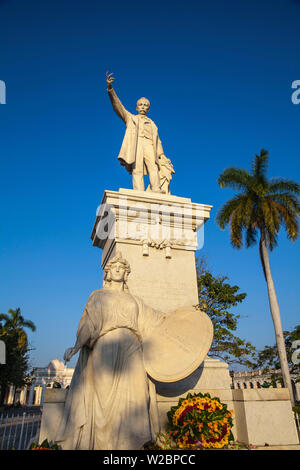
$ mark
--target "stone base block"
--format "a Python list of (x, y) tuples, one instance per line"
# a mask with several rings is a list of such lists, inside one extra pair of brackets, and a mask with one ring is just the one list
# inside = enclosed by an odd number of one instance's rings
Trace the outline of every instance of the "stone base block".
[(198, 304), (197, 278), (194, 253), (199, 246), (199, 239), (203, 244), (204, 224), (209, 218), (212, 205), (193, 203), (190, 198), (132, 190), (121, 188), (117, 191), (106, 190), (99, 207), (91, 236), (94, 245), (102, 249), (102, 267), (104, 268), (118, 250), (131, 266), (131, 271), (127, 284), (131, 294), (136, 295), (152, 308), (168, 313), (180, 307)]
[(39, 443), (42, 443), (46, 438), (49, 442), (54, 441), (56, 434), (62, 418), (64, 406), (66, 398), (68, 391), (67, 389), (46, 389), (45, 392), (43, 409), (42, 416), (41, 426), (39, 439)]
[(157, 393), (166, 396), (178, 396), (187, 393), (191, 390), (198, 390), (207, 388), (212, 389), (230, 389), (231, 381), (228, 368), (228, 364), (220, 360), (207, 357), (194, 373), (182, 380), (175, 382), (169, 383), (155, 382)]
[(278, 389), (256, 389), (232, 390), (236, 420), (236, 431), (239, 441), (249, 444), (264, 446), (266, 443), (271, 446), (299, 444), (299, 439), (297, 431), (288, 391), (286, 388)]
[[(160, 424), (162, 432), (166, 429), (167, 419), (167, 413), (171, 407), (177, 405), (179, 398), (184, 397), (189, 393), (208, 393), (213, 397), (218, 397), (222, 402), (227, 404), (228, 408), (234, 410), (232, 431), (235, 439), (246, 444), (251, 444), (263, 447), (266, 443), (270, 446), (299, 446), (299, 440), (288, 392), (286, 388), (278, 389), (257, 389), (231, 390), (228, 384), (228, 373), (227, 364), (207, 359), (197, 371), (188, 378), (178, 382), (170, 384), (156, 383), (157, 391), (157, 401)], [(39, 441), (40, 443), (45, 439), (54, 440), (62, 415), (64, 405), (68, 390), (62, 389), (49, 389), (45, 391), (45, 396)]]

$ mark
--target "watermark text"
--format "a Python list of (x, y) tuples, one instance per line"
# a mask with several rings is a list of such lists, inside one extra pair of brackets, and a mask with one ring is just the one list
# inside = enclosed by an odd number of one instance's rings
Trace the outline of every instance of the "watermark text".
[(6, 364), (6, 346), (4, 342), (5, 341), (0, 340), (0, 364)]
[(2, 80), (0, 80), (0, 104), (6, 104), (6, 85), (4, 81)]
[(295, 365), (299, 365), (300, 363), (300, 340), (294, 340), (292, 344), (292, 349), (297, 349), (293, 352), (292, 357), (292, 363)]
[(294, 80), (292, 83), (292, 88), (295, 89), (291, 96), (292, 103), (296, 105), (300, 104), (300, 80)]
[(201, 204), (194, 205), (190, 204), (185, 204), (179, 205), (136, 202), (129, 201), (125, 196), (121, 196), (112, 204), (106, 203), (99, 206), (97, 210), (95, 228), (94, 226), (93, 238), (99, 246), (104, 246), (105, 240), (112, 239), (134, 240), (135, 244), (140, 243), (143, 247), (143, 256), (149, 256), (149, 247), (160, 249), (165, 249), (167, 258), (171, 257), (171, 248), (179, 249), (184, 246), (186, 249), (197, 250), (203, 248), (204, 242), (204, 223), (205, 221), (204, 210)]

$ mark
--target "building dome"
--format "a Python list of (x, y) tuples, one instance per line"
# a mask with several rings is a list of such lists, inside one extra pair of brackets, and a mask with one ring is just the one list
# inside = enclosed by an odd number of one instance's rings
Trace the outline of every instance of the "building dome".
[(58, 359), (54, 359), (56, 360), (53, 360), (49, 363), (48, 368), (49, 369), (56, 371), (63, 371), (65, 370), (65, 366), (63, 362)]

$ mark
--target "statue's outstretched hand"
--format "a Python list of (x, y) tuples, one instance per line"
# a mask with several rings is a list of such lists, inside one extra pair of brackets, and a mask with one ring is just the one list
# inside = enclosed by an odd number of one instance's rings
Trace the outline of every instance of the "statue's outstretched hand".
[(107, 88), (110, 89), (112, 88), (112, 84), (114, 81), (113, 73), (106, 72), (106, 76)]
[(70, 348), (68, 348), (65, 352), (64, 357), (64, 361), (66, 362), (70, 361), (70, 360), (74, 354), (75, 352), (74, 348), (72, 347)]

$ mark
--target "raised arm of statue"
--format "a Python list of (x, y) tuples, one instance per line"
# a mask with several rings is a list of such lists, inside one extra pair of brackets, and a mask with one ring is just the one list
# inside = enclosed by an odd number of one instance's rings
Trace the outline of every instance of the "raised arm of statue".
[(114, 80), (113, 74), (107, 72), (106, 75), (107, 88), (108, 94), (112, 104), (112, 106), (117, 115), (123, 120), (125, 124), (127, 123), (130, 113), (127, 111), (121, 102), (114, 90), (112, 86), (112, 84)]

